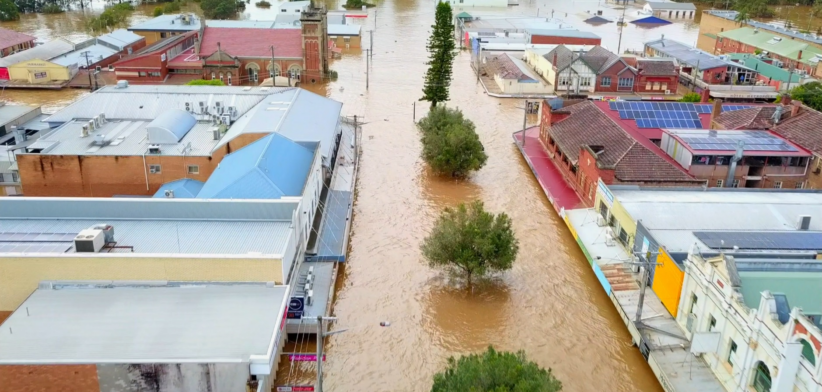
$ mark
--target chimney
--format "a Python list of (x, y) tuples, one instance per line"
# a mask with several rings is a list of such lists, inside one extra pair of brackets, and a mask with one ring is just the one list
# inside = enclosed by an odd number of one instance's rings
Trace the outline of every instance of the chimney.
[(194, 48), (194, 52), (195, 56), (199, 56), (200, 52), (200, 48), (201, 44), (199, 36), (195, 39)]
[(784, 94), (783, 93), (781, 102), (783, 106), (787, 106), (791, 104), (792, 100), (791, 96), (788, 94)]
[(801, 60), (802, 58), (803, 51), (801, 50), (799, 50), (797, 58), (797, 60)]
[(802, 104), (801, 101), (791, 101), (791, 107), (790, 116), (792, 117), (796, 116), (801, 108)]
[(722, 103), (722, 99), (715, 99), (713, 107), (710, 118), (710, 129), (716, 129), (715, 121), (717, 117), (721, 114)]

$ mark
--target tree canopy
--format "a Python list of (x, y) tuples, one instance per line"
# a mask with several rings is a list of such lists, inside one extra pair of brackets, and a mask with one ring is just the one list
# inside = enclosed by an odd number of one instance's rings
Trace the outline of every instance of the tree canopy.
[(818, 82), (811, 82), (796, 87), (790, 90), (790, 95), (792, 98), (800, 101), (806, 105), (818, 111), (822, 111), (822, 83)]
[(225, 85), (221, 80), (215, 79), (211, 80), (199, 79), (195, 79), (197, 80), (192, 80), (186, 83), (186, 85), (197, 85), (218, 86), (225, 86)]
[(453, 61), (456, 55), (455, 48), (453, 19), (451, 7), (447, 2), (441, 2), (437, 5), (435, 23), (432, 27), (431, 35), (428, 40), (427, 47), (429, 54), (428, 68), (425, 78), (422, 101), (429, 101), (433, 109), (438, 103), (449, 101), (449, 89), (451, 80)]
[(473, 122), (465, 118), (461, 111), (441, 106), (435, 106), (427, 116), (418, 122), (418, 126), (421, 131), (422, 155), (423, 160), (428, 163), (435, 172), (456, 177), (465, 177), (472, 171), (479, 170), (487, 160), (487, 156), (476, 132)]
[(483, 354), (473, 354), (456, 359), (452, 356), (448, 361), (448, 367), (442, 372), (435, 375), (431, 392), (450, 392), (455, 391), (478, 392), (557, 392), (562, 390), (562, 383), (554, 377), (550, 368), (546, 370), (539, 367), (536, 363), (528, 361), (523, 351), (515, 353), (507, 352), (499, 352), (490, 347)]
[(442, 267), (464, 277), (470, 285), (474, 276), (482, 276), (491, 271), (503, 271), (511, 268), (518, 252), (519, 246), (511, 225), (511, 220), (504, 212), (497, 215), (486, 212), (482, 201), (476, 201), (468, 205), (463, 203), (455, 208), (446, 208), (421, 246), (422, 253), (431, 267)]
[(109, 28), (118, 26), (125, 22), (134, 9), (130, 3), (122, 3), (109, 7), (98, 16), (90, 19), (87, 23), (90, 30), (100, 32)]
[(17, 5), (11, 0), (0, 0), (0, 21), (11, 21), (19, 19), (19, 11)]
[(689, 102), (698, 103), (701, 101), (701, 97), (699, 93), (687, 93), (678, 101), (681, 102)]
[(226, 19), (234, 15), (237, 9), (237, 4), (235, 0), (202, 0), (200, 3), (201, 8), (206, 18), (213, 19)]

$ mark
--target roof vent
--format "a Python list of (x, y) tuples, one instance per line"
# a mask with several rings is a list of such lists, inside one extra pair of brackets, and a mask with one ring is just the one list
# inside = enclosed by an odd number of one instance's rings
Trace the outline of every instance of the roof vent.
[(128, 81), (126, 80), (118, 80), (117, 83), (116, 88), (121, 89), (127, 88), (128, 86)]
[(94, 137), (94, 144), (100, 146), (101, 146), (105, 145), (106, 141), (106, 135), (104, 134), (96, 134)]
[(797, 229), (800, 230), (804, 231), (809, 230), (811, 220), (811, 216), (805, 215), (800, 215), (798, 218), (797, 225)]

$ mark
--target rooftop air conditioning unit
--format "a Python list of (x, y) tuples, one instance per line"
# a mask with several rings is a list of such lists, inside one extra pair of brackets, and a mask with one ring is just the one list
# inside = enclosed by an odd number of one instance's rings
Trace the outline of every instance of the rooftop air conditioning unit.
[(98, 223), (100, 224), (96, 224), (89, 228), (91, 230), (102, 230), (104, 235), (105, 243), (111, 243), (115, 242), (114, 237), (114, 227), (111, 225), (103, 223)]
[(229, 115), (224, 115), (220, 116), (220, 118), (222, 124), (228, 125), (227, 126), (231, 124), (231, 116)]
[(191, 106), (189, 102), (185, 102), (185, 111), (190, 112), (191, 112)]
[(797, 229), (800, 230), (809, 230), (811, 220), (811, 216), (805, 215), (800, 215), (798, 218), (797, 225)]
[(216, 127), (212, 129), (213, 140), (220, 140), (221, 136), (221, 133), (219, 127)]
[(165, 190), (164, 192), (164, 196), (167, 198), (174, 198), (174, 191), (172, 190)]
[(88, 137), (89, 135), (89, 126), (88, 124), (84, 124), (83, 126), (82, 124), (82, 128), (81, 132), (80, 137)]
[(613, 230), (611, 227), (607, 227), (606, 230), (606, 245), (610, 247), (616, 245), (615, 240), (615, 238)]
[(597, 215), (597, 226), (602, 227), (606, 226), (607, 223), (605, 219), (602, 215)]
[(106, 135), (104, 134), (96, 134), (94, 137), (94, 144), (100, 146), (104, 145), (106, 141)]
[(89, 229), (85, 229), (76, 236), (74, 240), (75, 251), (78, 253), (96, 253), (100, 251), (105, 244), (105, 235), (103, 230)]
[(106, 123), (106, 117), (104, 113), (101, 113), (99, 116), (99, 118), (101, 125)]
[(87, 124), (89, 126), (89, 130), (92, 131), (96, 129), (95, 122), (94, 120), (89, 120)]
[(665, 90), (665, 94), (668, 95), (672, 94), (671, 93), (671, 90)]
[(313, 305), (313, 290), (308, 290), (306, 294), (306, 304), (310, 306), (311, 305)]
[(148, 153), (151, 154), (159, 154), (161, 151), (161, 146), (158, 144), (150, 144), (148, 148)]

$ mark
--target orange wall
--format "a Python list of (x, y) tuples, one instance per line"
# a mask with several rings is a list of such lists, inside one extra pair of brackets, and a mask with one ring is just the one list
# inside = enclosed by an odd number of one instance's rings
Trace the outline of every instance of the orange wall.
[(657, 258), (657, 264), (654, 274), (654, 279), (652, 288), (663, 304), (673, 317), (677, 317), (677, 310), (684, 279), (684, 273), (676, 264), (663, 248), (660, 248)]

